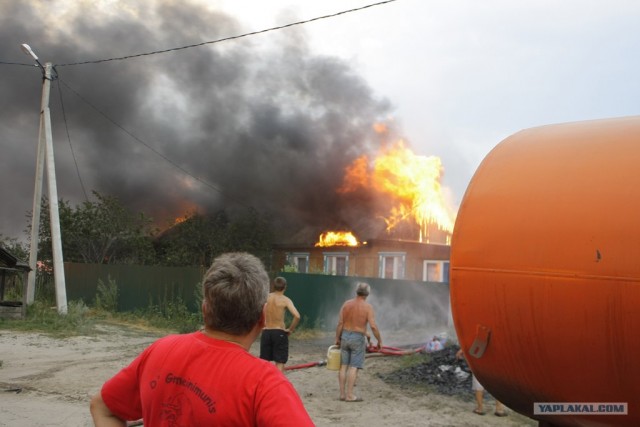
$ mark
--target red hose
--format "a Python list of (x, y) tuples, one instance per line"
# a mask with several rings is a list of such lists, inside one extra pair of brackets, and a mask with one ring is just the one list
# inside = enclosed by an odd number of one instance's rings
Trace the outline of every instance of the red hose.
[(316, 366), (322, 366), (326, 364), (326, 361), (323, 360), (321, 361), (312, 362), (300, 364), (297, 365), (285, 366), (285, 370), (293, 370), (306, 368)]
[[(378, 350), (374, 345), (369, 345), (366, 350), (368, 354), (365, 356), (381, 356), (385, 355), (394, 356), (400, 356), (418, 353), (425, 350), (426, 346), (422, 346), (415, 349), (403, 350), (401, 348), (385, 346)], [(288, 366), (284, 367), (286, 371), (291, 370), (302, 369), (317, 366), (323, 366), (327, 364), (327, 360), (322, 360), (320, 361), (311, 362)]]
[(368, 353), (377, 353), (385, 355), (389, 355), (398, 356), (407, 355), (417, 353), (422, 351), (427, 347), (423, 346), (414, 349), (404, 350), (397, 348), (383, 346), (381, 349), (378, 349), (374, 346), (370, 346), (366, 348)]

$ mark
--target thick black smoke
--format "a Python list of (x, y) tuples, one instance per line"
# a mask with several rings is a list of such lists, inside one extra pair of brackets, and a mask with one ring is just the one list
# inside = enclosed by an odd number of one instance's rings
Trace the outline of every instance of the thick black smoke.
[[(215, 209), (252, 207), (273, 215), (287, 225), (289, 237), (342, 225), (369, 236), (380, 224), (378, 219), (370, 223), (374, 198), (366, 194), (354, 201), (337, 194), (346, 166), (358, 156), (376, 151), (379, 143), (371, 125), (389, 114), (390, 104), (377, 98), (365, 81), (343, 60), (314, 54), (305, 43), (303, 26), (204, 46), (123, 60), (77, 65), (66, 64), (132, 55), (209, 41), (253, 31), (231, 17), (189, 2), (160, 1), (134, 2), (135, 6), (101, 11), (89, 2), (68, 2), (73, 6), (60, 9), (61, 2), (0, 1), (0, 62), (33, 63), (20, 50), (21, 43), (28, 43), (44, 62), (54, 63), (60, 78), (51, 85), (51, 104), (59, 197), (76, 204), (84, 199), (80, 178), (90, 198), (92, 190), (117, 197), (129, 207), (153, 217), (159, 225), (194, 210), (204, 213)], [(31, 211), (41, 91), (41, 73), (38, 67), (0, 64), (0, 150), (0, 166), (4, 179), (0, 191), (0, 233), (18, 238), (29, 221), (24, 213)], [(61, 93), (71, 145), (65, 129), (59, 93)], [(179, 166), (174, 166), (151, 151), (140, 140)], [(81, 179), (76, 171), (71, 146), (75, 155)], [(133, 133), (134, 138), (112, 122)], [(180, 171), (186, 170), (201, 182)]]

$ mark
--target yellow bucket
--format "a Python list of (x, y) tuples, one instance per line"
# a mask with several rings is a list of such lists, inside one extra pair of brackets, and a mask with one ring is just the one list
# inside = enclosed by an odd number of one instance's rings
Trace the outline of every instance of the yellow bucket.
[(332, 370), (339, 370), (341, 362), (341, 351), (338, 345), (333, 345), (328, 348), (327, 354), (327, 369)]

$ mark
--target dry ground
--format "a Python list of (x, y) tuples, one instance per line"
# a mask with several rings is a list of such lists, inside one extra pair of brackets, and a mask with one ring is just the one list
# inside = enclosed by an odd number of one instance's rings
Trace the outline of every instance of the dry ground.
[[(0, 426), (56, 427), (92, 426), (88, 405), (90, 396), (98, 391), (104, 381), (129, 362), (158, 335), (151, 332), (104, 324), (100, 334), (61, 339), (33, 333), (0, 330)], [(401, 388), (384, 382), (378, 375), (393, 371), (401, 364), (397, 357), (370, 357), (358, 380), (357, 391), (365, 400), (359, 404), (338, 401), (337, 373), (321, 366), (287, 371), (287, 375), (298, 391), (311, 417), (318, 426), (456, 426), (536, 426), (533, 421), (512, 412), (508, 417), (499, 418), (490, 414), (479, 416), (472, 413), (473, 405), (469, 400), (406, 387)], [(292, 339), (290, 366), (327, 359), (326, 354), (331, 337), (308, 339)], [(405, 343), (387, 339), (386, 345), (399, 345)], [(256, 355), (259, 348), (255, 344), (251, 352)], [(492, 409), (493, 402), (489, 401), (486, 409)]]

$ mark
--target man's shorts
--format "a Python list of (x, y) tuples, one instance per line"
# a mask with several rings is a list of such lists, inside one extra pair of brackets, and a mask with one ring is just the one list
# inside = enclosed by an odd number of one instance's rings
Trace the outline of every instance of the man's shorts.
[(484, 389), (483, 387), (474, 375), (472, 375), (472, 390), (475, 391), (484, 391)]
[(277, 363), (286, 363), (288, 360), (288, 352), (289, 346), (288, 335), (283, 329), (264, 329), (261, 334), (260, 349), (260, 358), (269, 361), (274, 361)]
[(365, 335), (358, 332), (343, 330), (341, 337), (341, 364), (346, 365), (360, 369), (364, 367), (366, 343)]

